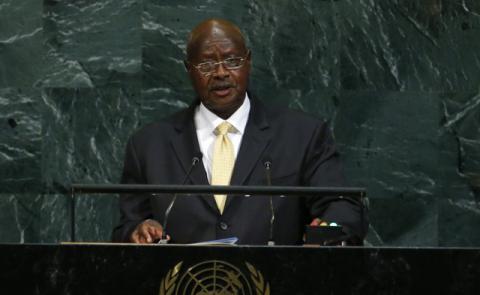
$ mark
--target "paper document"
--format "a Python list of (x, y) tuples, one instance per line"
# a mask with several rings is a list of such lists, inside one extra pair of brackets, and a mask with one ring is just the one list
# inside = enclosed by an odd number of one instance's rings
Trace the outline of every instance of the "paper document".
[(189, 244), (192, 245), (234, 245), (237, 243), (238, 239), (237, 237), (229, 237), (231, 238), (227, 238), (221, 239), (208, 241), (196, 243)]

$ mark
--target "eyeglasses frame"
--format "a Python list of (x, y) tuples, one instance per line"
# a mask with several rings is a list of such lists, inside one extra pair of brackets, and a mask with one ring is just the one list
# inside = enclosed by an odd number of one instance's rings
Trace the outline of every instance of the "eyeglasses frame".
[[(223, 64), (225, 69), (230, 70), (235, 70), (239, 69), (244, 66), (245, 62), (248, 58), (250, 54), (250, 50), (247, 50), (247, 53), (242, 57), (230, 57), (221, 61), (215, 62), (205, 62), (194, 65), (192, 63), (192, 65), (197, 71), (205, 76), (208, 76), (214, 73), (217, 69), (220, 64)], [(241, 64), (237, 67), (231, 68), (225, 67), (225, 62), (230, 59), (232, 59), (233, 58), (240, 58), (241, 62)], [(210, 72), (202, 72), (199, 68), (202, 64), (206, 64), (207, 63), (213, 63), (214, 68), (215, 69)], [(185, 63), (189, 63), (188, 61)]]

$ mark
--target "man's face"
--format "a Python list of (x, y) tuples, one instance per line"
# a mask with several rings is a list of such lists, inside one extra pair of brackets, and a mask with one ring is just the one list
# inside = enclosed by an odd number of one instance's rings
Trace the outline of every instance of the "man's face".
[[(225, 119), (231, 116), (242, 104), (245, 97), (250, 69), (250, 54), (243, 43), (229, 33), (217, 28), (212, 30), (200, 38), (196, 43), (189, 57), (187, 68), (194, 88), (204, 105), (212, 112)], [(203, 73), (194, 66), (207, 62), (219, 62), (232, 57), (239, 57), (246, 58), (242, 66), (236, 69), (227, 69), (224, 64), (217, 65), (211, 73)]]

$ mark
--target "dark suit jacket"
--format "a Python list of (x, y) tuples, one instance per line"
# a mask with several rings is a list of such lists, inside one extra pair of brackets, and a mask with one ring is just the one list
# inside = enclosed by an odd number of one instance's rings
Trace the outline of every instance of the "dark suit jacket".
[[(325, 122), (298, 112), (283, 108), (267, 108), (258, 99), (251, 99), (251, 109), (231, 180), (232, 185), (267, 185), (264, 163), (267, 159), (272, 162), (271, 173), (272, 185), (291, 186), (344, 186), (344, 181), (338, 154), (328, 127)], [(213, 196), (190, 197), (180, 196), (176, 200), (168, 220), (167, 232), (175, 243), (189, 243), (236, 236), (241, 244), (266, 244), (269, 238), (271, 212), (269, 198), (265, 197), (228, 197), (222, 216), (217, 209)], [(127, 145), (122, 182), (130, 184), (181, 184), (190, 168), (193, 157), (199, 154), (199, 146), (194, 125), (193, 116), (197, 102), (190, 107), (162, 121), (146, 126), (131, 137)], [(361, 210), (358, 204), (344, 200), (316, 197), (304, 198), (292, 197), (274, 197), (275, 222), (274, 227), (274, 239), (277, 244), (301, 244), (305, 225), (317, 217), (344, 225), (359, 237), (363, 239), (366, 223), (362, 223)], [(114, 230), (112, 238), (116, 241), (127, 241), (130, 234), (139, 223), (149, 217), (163, 223), (165, 211), (173, 196), (162, 197), (142, 196), (122, 196), (120, 200), (121, 222)], [(207, 185), (208, 181), (203, 164), (199, 163), (194, 167), (186, 184)]]

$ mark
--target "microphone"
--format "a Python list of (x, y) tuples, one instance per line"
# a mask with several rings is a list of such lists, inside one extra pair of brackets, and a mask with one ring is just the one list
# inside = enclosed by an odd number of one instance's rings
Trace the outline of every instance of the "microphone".
[(271, 168), (272, 164), (270, 160), (268, 159), (266, 159), (264, 163), (265, 171), (267, 182), (267, 186), (271, 186)]
[[(273, 203), (273, 196), (269, 195), (270, 207), (271, 217), (270, 222), (270, 226), (269, 231), (270, 229), (269, 236), (268, 245), (271, 246), (275, 245), (275, 243), (273, 237), (274, 222), (275, 218), (275, 213)], [(265, 173), (267, 182), (267, 186), (271, 186), (272, 185), (271, 180), (271, 171), (272, 161), (268, 158), (264, 160)]]
[[(166, 244), (168, 243), (166, 231), (167, 230), (168, 218), (171, 211), (175, 202), (177, 197), (177, 193), (175, 193), (167, 208), (165, 212), (163, 226), (162, 236), (158, 244)], [(195, 166), (199, 163), (202, 156), (201, 152), (197, 152), (193, 158), (192, 159), (191, 164), (181, 184), (184, 185), (187, 181)]]

